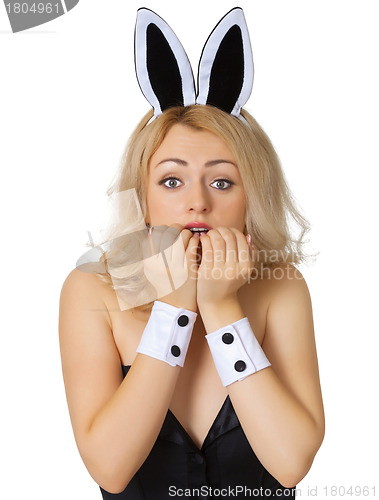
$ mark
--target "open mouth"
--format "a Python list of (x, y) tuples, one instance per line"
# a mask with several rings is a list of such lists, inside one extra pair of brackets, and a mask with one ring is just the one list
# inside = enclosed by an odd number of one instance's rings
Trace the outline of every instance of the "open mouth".
[(202, 228), (190, 228), (189, 230), (194, 234), (198, 233), (199, 234), (206, 234), (208, 231), (208, 229)]

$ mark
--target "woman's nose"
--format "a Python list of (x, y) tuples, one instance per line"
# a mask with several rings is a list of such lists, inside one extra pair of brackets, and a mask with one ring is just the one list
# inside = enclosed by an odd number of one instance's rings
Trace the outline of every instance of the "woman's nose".
[(186, 201), (187, 206), (189, 211), (193, 211), (199, 213), (208, 212), (210, 209), (210, 199), (209, 194), (203, 186), (199, 185), (192, 186), (187, 195), (188, 197)]

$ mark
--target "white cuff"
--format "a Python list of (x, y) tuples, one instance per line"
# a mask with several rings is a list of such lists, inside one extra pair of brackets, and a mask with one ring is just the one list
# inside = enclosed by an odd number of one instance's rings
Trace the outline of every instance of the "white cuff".
[(183, 367), (197, 313), (182, 308), (178, 308), (160, 301), (155, 301), (152, 310), (149, 320), (142, 335), (141, 340), (136, 352), (148, 355), (174, 366), (178, 365)]
[(224, 387), (229, 385), (236, 381), (239, 381), (256, 372), (271, 365), (264, 353), (252, 330), (248, 319), (245, 317), (232, 324), (224, 327), (207, 335), (206, 336), (213, 358), (216, 367)]

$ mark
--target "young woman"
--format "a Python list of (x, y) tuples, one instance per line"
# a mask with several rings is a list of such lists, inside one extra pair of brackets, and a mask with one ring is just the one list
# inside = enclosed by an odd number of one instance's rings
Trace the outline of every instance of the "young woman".
[[(145, 265), (146, 278), (157, 291), (157, 299), (145, 305), (121, 310), (117, 291), (129, 285), (127, 279), (116, 287), (109, 273), (102, 276), (74, 269), (64, 283), (61, 296), (60, 331), (62, 365), (71, 419), (78, 448), (88, 471), (101, 488), (103, 498), (162, 500), (177, 496), (205, 499), (209, 496), (266, 498), (294, 494), (294, 487), (307, 473), (324, 436), (324, 418), (314, 337), (311, 302), (305, 281), (294, 265), (302, 260), (301, 239), (290, 237), (289, 218), (298, 223), (304, 235), (307, 225), (292, 203), (274, 148), (258, 124), (246, 111), (240, 111), (242, 119), (206, 103), (166, 108), (154, 120), (152, 111), (145, 116), (131, 138), (114, 193), (135, 188), (150, 235), (149, 242), (162, 248), (164, 238), (173, 228), (179, 236), (164, 253), (173, 286), (169, 294), (159, 292), (162, 276), (160, 269)], [(116, 244), (104, 261), (121, 250)]]

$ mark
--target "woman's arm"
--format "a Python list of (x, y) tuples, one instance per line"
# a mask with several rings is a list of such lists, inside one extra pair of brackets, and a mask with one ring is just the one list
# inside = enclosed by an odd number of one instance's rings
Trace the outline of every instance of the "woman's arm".
[[(274, 292), (268, 310), (265, 336), (262, 347), (272, 366), (255, 373), (238, 382), (233, 383), (227, 387), (232, 402), (246, 436), (260, 461), (271, 474), (285, 487), (293, 487), (306, 475), (322, 442), (324, 434), (324, 417), (314, 336), (311, 301), (306, 283), (299, 272), (291, 266), (287, 266), (282, 279), (273, 281), (270, 286)], [(209, 303), (199, 309), (208, 333), (237, 321), (245, 316), (236, 297), (222, 303)]]
[[(60, 304), (60, 341), (63, 372), (69, 409), (78, 449), (88, 470), (96, 482), (111, 493), (122, 492), (149, 454), (160, 431), (170, 403), (180, 371), (180, 366), (174, 366), (149, 355), (138, 353), (127, 375), (123, 381), (120, 357), (113, 338), (111, 321), (104, 299), (111, 290), (95, 276), (75, 269), (68, 277), (63, 285)], [(182, 308), (192, 312), (192, 318), (196, 309), (196, 281), (193, 276), (193, 266), (196, 262), (196, 249), (199, 241), (187, 229), (181, 232), (182, 239), (172, 246), (170, 252), (166, 251), (166, 256), (173, 278), (182, 277), (187, 266), (187, 281), (179, 288), (160, 300), (175, 308)], [(158, 261), (150, 272), (150, 279), (160, 277), (161, 270)], [(160, 315), (153, 318), (161, 329), (168, 320), (166, 316), (162, 323)], [(160, 239), (166, 236), (164, 232), (155, 237), (154, 242), (159, 249)], [(149, 344), (151, 337), (147, 336), (145, 344)], [(174, 224), (177, 230), (182, 230), (180, 225)]]
[[(259, 459), (266, 468), (283, 486), (291, 487), (297, 484), (307, 473), (324, 436), (324, 418), (313, 329), (312, 309), (308, 289), (300, 273), (293, 266), (287, 265), (277, 280), (278, 274), (266, 279), (266, 293), (269, 297), (265, 335), (262, 346), (264, 353), (259, 353), (262, 347), (252, 341), (250, 348), (257, 350), (246, 355), (256, 357), (256, 361), (261, 368), (242, 379), (233, 371), (232, 382), (226, 384), (230, 397), (246, 436)], [(247, 238), (238, 229), (219, 227), (201, 236), (202, 260), (199, 270), (197, 293), (199, 310), (208, 334), (215, 333), (222, 328), (238, 321), (245, 317), (239, 302), (237, 292), (248, 280), (256, 253), (253, 247), (248, 248)], [(230, 364), (224, 358), (228, 351), (217, 349), (211, 353), (221, 370)], [(218, 334), (206, 338), (213, 347), (218, 345)], [(247, 348), (250, 337), (245, 324), (243, 337)], [(240, 338), (236, 345), (241, 347)]]
[(104, 302), (102, 290), (103, 285), (94, 275), (75, 270), (70, 273), (63, 286), (60, 304), (60, 320), (59, 324), (62, 365), (67, 398), (74, 434), (80, 454), (90, 474), (98, 484), (111, 493), (117, 493), (123, 490), (149, 454), (161, 428), (169, 406), (180, 370), (179, 366), (173, 366), (149, 356), (138, 354), (127, 376), (123, 381), (120, 358), (113, 338), (110, 319)]

